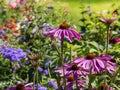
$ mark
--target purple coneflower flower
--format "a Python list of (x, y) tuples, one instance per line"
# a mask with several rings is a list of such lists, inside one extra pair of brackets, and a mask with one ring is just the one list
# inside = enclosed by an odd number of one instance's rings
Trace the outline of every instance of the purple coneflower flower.
[(92, 69), (91, 72), (93, 74), (102, 72), (106, 70), (111, 74), (114, 72), (115, 72), (116, 68), (116, 64), (110, 61), (110, 60), (114, 58), (111, 56), (105, 56), (101, 55), (97, 57), (95, 57), (95, 55), (91, 53), (89, 53), (89, 55), (88, 53), (86, 57), (78, 58), (77, 58), (73, 61), (76, 63), (78, 63), (78, 65), (86, 69), (90, 69), (88, 70)]
[(112, 74), (116, 71), (116, 67), (117, 67), (115, 62), (114, 64), (111, 60), (113, 59), (113, 57), (109, 55), (110, 56), (106, 56), (100, 55), (99, 58), (100, 59), (104, 61), (105, 65), (105, 69), (111, 74)]
[(25, 86), (22, 84), (18, 84), (17, 86), (13, 86), (6, 89), (4, 90), (34, 90), (32, 88)]
[(89, 54), (88, 53), (86, 57), (83, 57), (77, 58), (73, 61), (76, 63), (78, 63), (78, 66), (80, 66), (86, 69), (92, 70), (91, 71), (92, 74), (97, 73), (99, 73), (105, 69), (105, 64), (104, 63), (100, 58), (96, 57), (95, 56), (94, 54), (90, 53)]
[(109, 41), (114, 44), (120, 43), (120, 38), (118, 37), (116, 37), (111, 40)]
[[(65, 76), (66, 76), (70, 75), (74, 73), (74, 74), (76, 77), (77, 78), (79, 76), (86, 78), (84, 76), (85, 74), (89, 74), (89, 70), (83, 68), (83, 67), (77, 65), (79, 64), (75, 63), (72, 63), (70, 64), (64, 64), (64, 68)], [(60, 74), (60, 76), (64, 76), (63, 71), (63, 67), (59, 67), (55, 72), (61, 73)]]
[(103, 83), (104, 84), (101, 84), (99, 89), (102, 90), (114, 90), (116, 89), (112, 87)]
[(102, 17), (101, 19), (100, 17), (100, 21), (104, 22), (106, 24), (110, 24), (114, 23), (114, 21), (118, 18), (113, 17), (113, 18)]
[(71, 42), (74, 40), (72, 40), (73, 36), (76, 40), (80, 40), (81, 39), (81, 35), (76, 31), (72, 29), (70, 29), (68, 24), (64, 23), (62, 24), (60, 24), (59, 28), (57, 28), (47, 31), (43, 32), (44, 35), (47, 35), (51, 37), (51, 39), (55, 39), (53, 38), (58, 37), (61, 41), (66, 38)]
[[(86, 80), (81, 80), (75, 77), (74, 75), (70, 75), (65, 78), (67, 79), (67, 83), (66, 84), (67, 84), (67, 90), (74, 90), (72, 89), (73, 87), (73, 85), (77, 83), (78, 86), (80, 90), (85, 87), (85, 84), (86, 84)], [(78, 81), (76, 82), (76, 80)], [(78, 79), (78, 80), (77, 79)]]

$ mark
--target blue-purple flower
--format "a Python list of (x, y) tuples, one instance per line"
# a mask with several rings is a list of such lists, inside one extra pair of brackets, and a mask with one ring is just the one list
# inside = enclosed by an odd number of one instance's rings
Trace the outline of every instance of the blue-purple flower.
[(34, 86), (39, 88), (37, 89), (39, 90), (47, 90), (47, 88), (39, 84)]
[(7, 58), (12, 62), (16, 62), (22, 60), (24, 58), (26, 58), (26, 53), (24, 52), (23, 51), (21, 48), (16, 49), (16, 48), (4, 46), (0, 47), (0, 53), (4, 56), (2, 57)]
[(64, 23), (62, 24), (60, 24), (59, 28), (55, 28), (51, 30), (47, 31), (44, 31), (43, 34), (51, 37), (51, 39), (55, 39), (53, 38), (58, 37), (60, 41), (61, 39), (61, 41), (66, 38), (71, 42), (73, 41), (73, 36), (76, 40), (80, 40), (81, 39), (81, 35), (76, 31), (72, 29), (70, 29), (68, 24)]
[(52, 81), (49, 81), (46, 83), (55, 89), (57, 89), (57, 87), (56, 83)]
[(48, 70), (45, 70), (42, 72), (46, 75), (48, 75), (49, 74)]
[(49, 67), (51, 63), (51, 61), (49, 59), (45, 64), (46, 67)]

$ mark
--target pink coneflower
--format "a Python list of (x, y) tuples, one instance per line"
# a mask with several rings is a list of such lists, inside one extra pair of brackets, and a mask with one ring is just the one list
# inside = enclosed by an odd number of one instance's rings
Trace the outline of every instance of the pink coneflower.
[(68, 24), (64, 23), (62, 24), (60, 24), (59, 28), (57, 28), (47, 31), (43, 32), (44, 35), (47, 35), (51, 37), (51, 39), (55, 39), (53, 38), (57, 37), (61, 40), (65, 39), (66, 37), (70, 42), (74, 41), (72, 40), (73, 36), (76, 40), (80, 40), (81, 39), (81, 35), (76, 31), (72, 29), (70, 29)]
[(25, 86), (22, 84), (18, 84), (17, 86), (13, 86), (6, 89), (7, 90), (34, 90), (32, 88)]
[(114, 21), (118, 18), (115, 17), (111, 18), (103, 17), (99, 19), (101, 20), (100, 21), (104, 22), (106, 24), (110, 24), (114, 23)]
[(103, 83), (103, 84), (100, 85), (100, 90), (114, 90), (116, 89), (112, 87)]
[(92, 53), (88, 53), (90, 54), (86, 54), (88, 55), (85, 57), (76, 58), (74, 61), (76, 64), (77, 62), (79, 67), (80, 66), (86, 69), (90, 69), (88, 70), (92, 69), (91, 72), (92, 74), (99, 73), (106, 71), (107, 70), (111, 75), (114, 71), (115, 73), (116, 68), (116, 64), (110, 61), (111, 59), (112, 61), (113, 57), (108, 55), (109, 56), (105, 56), (101, 55), (97, 57), (93, 54)]
[[(74, 90), (72, 89), (73, 85), (77, 83), (78, 86), (80, 90), (85, 87), (86, 81), (87, 80), (81, 80), (77, 78), (76, 79), (74, 75), (68, 75), (70, 76), (66, 76), (66, 81), (67, 81), (66, 85), (67, 83), (66, 87), (67, 85), (67, 90)], [(77, 81), (77, 82), (76, 83), (76, 81)]]
[[(67, 76), (73, 74), (77, 77), (76, 78), (79, 76), (84, 77), (82, 78), (86, 78), (84, 76), (87, 74), (89, 74), (89, 70), (83, 68), (83, 67), (77, 65), (79, 64), (76, 63), (73, 63), (69, 64), (64, 64), (65, 76)], [(63, 67), (59, 67), (55, 72), (61, 73), (59, 74), (62, 76), (64, 76), (63, 71)]]
[(113, 57), (108, 55), (109, 56), (105, 56), (101, 55), (100, 54), (99, 59), (103, 60), (103, 62), (104, 62), (106, 67), (105, 68), (110, 74), (114, 74), (115, 70), (116, 72), (116, 68), (117, 66), (115, 65), (117, 64), (112, 62)]
[(120, 43), (120, 38), (118, 37), (116, 37), (111, 40), (109, 41), (113, 44), (115, 44)]
[(73, 61), (76, 63), (78, 63), (78, 66), (80, 66), (86, 69), (92, 70), (91, 71), (92, 74), (99, 73), (104, 70), (105, 66), (104, 62), (93, 54), (94, 53), (89, 53), (89, 55), (88, 53), (86, 57), (83, 57), (77, 58)]

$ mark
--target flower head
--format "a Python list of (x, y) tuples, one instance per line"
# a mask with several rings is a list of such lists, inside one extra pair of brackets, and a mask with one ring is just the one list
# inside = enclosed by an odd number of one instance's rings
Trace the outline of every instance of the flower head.
[(79, 67), (80, 66), (86, 69), (90, 69), (88, 70), (92, 69), (91, 72), (93, 74), (102, 72), (106, 70), (111, 74), (114, 72), (115, 72), (116, 68), (116, 64), (110, 61), (113, 57), (108, 55), (109, 56), (105, 56), (101, 55), (97, 57), (93, 54), (92, 53), (88, 53), (90, 54), (86, 54), (88, 55), (85, 57), (76, 58), (74, 61), (76, 64), (77, 62)]
[(73, 63), (69, 64), (63, 64), (65, 65), (62, 67), (59, 67), (55, 72), (61, 73), (59, 74), (62, 76), (64, 76), (63, 71), (63, 67), (64, 67), (65, 72), (65, 76), (66, 76), (70, 75), (74, 73), (75, 77), (77, 78), (79, 76), (84, 77), (84, 75), (89, 73), (89, 70), (85, 69), (77, 64), (78, 63)]
[(51, 61), (49, 59), (45, 64), (46, 67), (49, 67), (51, 63)]
[[(89, 53), (89, 54), (88, 53), (86, 57), (80, 57), (80, 58), (77, 58), (73, 61), (78, 64), (78, 66), (80, 66), (86, 69), (88, 69), (91, 70), (91, 72), (93, 75), (94, 73), (99, 73), (104, 70), (105, 67), (105, 65), (103, 61), (94, 55), (93, 53)], [(92, 70), (91, 70), (92, 69)]]
[(10, 47), (5, 46), (1, 46), (3, 47), (0, 47), (0, 51), (1, 49), (0, 53), (2, 53), (4, 58), (6, 58), (10, 59), (11, 62), (14, 62), (19, 61), (24, 58), (26, 58), (26, 53), (24, 53), (22, 49), (18, 48), (18, 49)]
[(116, 63), (112, 62), (113, 58), (113, 57), (109, 55), (107, 56), (101, 55), (100, 54), (99, 59), (103, 60), (103, 61), (105, 64), (105, 69), (111, 74), (113, 74), (116, 70), (116, 66), (117, 68)]
[(47, 88), (39, 84), (34, 86), (37, 87), (38, 85), (38, 90), (47, 90)]
[(34, 90), (32, 88), (25, 86), (22, 84), (18, 84), (18, 85), (7, 88), (6, 90)]
[(109, 41), (114, 44), (120, 43), (120, 38), (118, 37), (116, 37), (111, 40)]
[(100, 85), (100, 90), (114, 90), (116, 89), (112, 87), (103, 83), (103, 84)]
[(115, 17), (111, 18), (104, 17), (100, 18), (100, 21), (104, 22), (104, 23), (109, 25), (110, 24), (115, 23), (113, 22), (117, 19)]
[(48, 84), (55, 89), (57, 89), (57, 87), (56, 83), (52, 81), (48, 81), (47, 84)]
[(77, 78), (73, 75), (72, 74), (67, 76), (66, 77), (67, 81), (66, 85), (67, 83), (66, 87), (67, 85), (67, 90), (72, 90), (73, 85), (76, 84), (76, 79), (77, 81), (78, 86), (80, 89), (85, 87), (86, 81), (87, 80), (81, 80)]
[(44, 35), (47, 35), (51, 37), (51, 39), (55, 39), (53, 38), (58, 37), (60, 41), (61, 39), (61, 41), (66, 38), (71, 42), (74, 40), (72, 40), (73, 36), (76, 40), (80, 40), (81, 39), (81, 35), (76, 31), (72, 29), (70, 29), (68, 24), (64, 23), (63, 23), (61, 24), (60, 24), (59, 28), (57, 28), (47, 31), (43, 32)]

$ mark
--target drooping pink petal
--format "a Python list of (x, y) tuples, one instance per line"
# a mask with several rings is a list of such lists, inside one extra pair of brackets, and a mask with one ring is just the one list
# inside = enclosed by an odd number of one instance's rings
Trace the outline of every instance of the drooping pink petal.
[(76, 40), (80, 40), (81, 38), (80, 34), (76, 31), (75, 30), (71, 30), (69, 31), (73, 34), (73, 38), (74, 36)]
[(70, 31), (64, 31), (68, 33), (67, 34), (66, 38), (72, 43), (72, 33), (68, 32)]
[(105, 68), (105, 66), (103, 62), (103, 61), (98, 59), (97, 61), (97, 59), (95, 60), (94, 58), (93, 62), (94, 68), (95, 68), (97, 72), (101, 72), (101, 70)]

